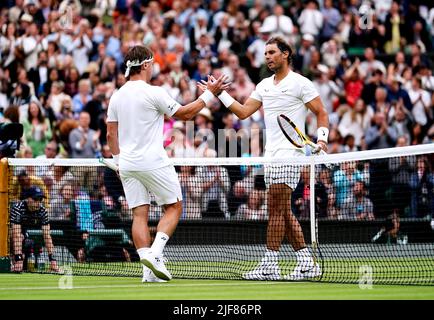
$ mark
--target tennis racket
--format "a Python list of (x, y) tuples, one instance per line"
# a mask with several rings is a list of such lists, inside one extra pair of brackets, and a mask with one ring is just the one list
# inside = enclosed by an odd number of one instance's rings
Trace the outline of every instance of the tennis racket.
[(99, 157), (99, 162), (116, 172), (118, 172), (118, 170), (119, 170), (117, 165), (112, 162), (107, 160), (107, 159), (101, 157), (100, 159)]
[(295, 124), (292, 120), (290, 120), (285, 114), (280, 114), (277, 118), (278, 123), (281, 130), (285, 136), (295, 147), (299, 148), (303, 148), (307, 145), (312, 148), (312, 152), (315, 154), (326, 154), (326, 152), (317, 144), (313, 142), (307, 137), (301, 131)]

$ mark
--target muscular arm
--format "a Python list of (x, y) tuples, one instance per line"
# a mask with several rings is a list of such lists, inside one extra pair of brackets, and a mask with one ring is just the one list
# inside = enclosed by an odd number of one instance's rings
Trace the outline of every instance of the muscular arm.
[[(175, 117), (181, 120), (189, 120), (193, 118), (201, 109), (205, 107), (207, 103), (205, 100), (209, 100), (209, 96), (208, 99), (204, 93), (199, 98), (192, 102), (184, 106), (182, 106), (175, 112), (174, 117)], [(219, 94), (223, 90), (229, 87), (230, 84), (224, 82), (228, 79), (224, 74), (217, 79), (209, 77), (208, 75), (208, 81), (206, 82), (206, 86), (204, 91), (208, 88), (208, 94), (211, 94), (215, 96)]]
[(318, 128), (322, 127), (329, 128), (329, 125), (328, 114), (319, 96), (312, 100), (307, 103), (306, 104), (307, 108), (312, 111), (315, 115), (317, 119), (317, 126)]
[(241, 119), (241, 120), (245, 119), (254, 113), (262, 106), (262, 102), (252, 98), (248, 98), (246, 102), (242, 105), (237, 101), (236, 100), (228, 107), (230, 111), (231, 111), (238, 116), (237, 117)]
[(42, 228), (43, 236), (45, 244), (48, 254), (53, 254), (54, 252), (54, 247), (50, 232), (50, 225), (43, 225)]
[[(242, 104), (235, 100), (231, 104), (226, 106), (229, 110), (236, 114), (238, 118), (242, 120), (245, 119), (251, 115), (255, 112), (262, 106), (262, 102), (253, 98), (249, 97), (244, 104)], [(208, 84), (203, 81), (200, 83), (198, 83), (198, 87), (203, 91), (205, 91), (208, 87), (208, 90), (210, 85), (208, 81)], [(216, 79), (212, 76), (211, 75), (211, 80), (215, 82), (216, 82)], [(220, 92), (217, 92), (220, 94), (221, 90)], [(224, 87), (223, 90), (225, 89)]]
[(118, 137), (118, 122), (107, 122), (107, 133), (106, 138), (107, 136), (107, 142), (109, 146), (110, 150), (113, 155), (117, 155), (120, 153)]
[(198, 99), (186, 105), (182, 106), (175, 112), (174, 117), (180, 120), (184, 120), (184, 121), (192, 119), (200, 110), (206, 106), (205, 102), (201, 99)]
[(15, 255), (20, 254), (22, 254), (22, 242), (21, 225), (17, 224), (11, 224), (12, 230), (13, 249)]

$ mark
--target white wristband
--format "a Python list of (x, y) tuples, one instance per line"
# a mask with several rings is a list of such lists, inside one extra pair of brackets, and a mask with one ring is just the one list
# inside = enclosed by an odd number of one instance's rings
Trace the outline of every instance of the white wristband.
[(235, 99), (226, 92), (227, 91), (222, 91), (222, 92), (218, 97), (225, 107), (228, 108), (235, 102)]
[(210, 91), (209, 90), (205, 90), (199, 97), (199, 99), (201, 99), (206, 103), (204, 104), (208, 106), (208, 103), (214, 98), (214, 94)]
[(117, 155), (113, 155), (113, 159), (115, 164), (118, 165), (119, 165), (119, 154)]
[(319, 127), (317, 131), (317, 141), (319, 141), (320, 140), (325, 142), (328, 143), (329, 129), (325, 127)]

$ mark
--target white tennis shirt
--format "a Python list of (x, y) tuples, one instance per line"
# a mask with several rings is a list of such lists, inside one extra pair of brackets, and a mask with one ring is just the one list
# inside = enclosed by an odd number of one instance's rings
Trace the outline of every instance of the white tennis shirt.
[(141, 80), (135, 81), (128, 81), (111, 97), (108, 108), (107, 122), (118, 122), (118, 135), (120, 152), (119, 163), (120, 170), (139, 171), (146, 171), (160, 168), (168, 165), (171, 163), (163, 146), (163, 137), (164, 114), (171, 117), (179, 109), (180, 104), (170, 97), (168, 93), (161, 87), (152, 86)]
[(257, 85), (255, 90), (251, 93), (250, 97), (256, 100), (261, 101), (263, 106), (266, 131), (266, 138), (265, 151), (270, 152), (280, 149), (298, 149), (291, 144), (282, 132), (278, 124), (277, 119), (278, 115), (283, 114), (290, 118), (303, 133), (305, 133), (305, 122), (308, 108), (304, 105), (320, 95), (314, 85), (309, 79), (291, 70), (285, 78), (280, 81), (276, 86), (273, 82), (274, 80), (274, 75), (264, 79)]

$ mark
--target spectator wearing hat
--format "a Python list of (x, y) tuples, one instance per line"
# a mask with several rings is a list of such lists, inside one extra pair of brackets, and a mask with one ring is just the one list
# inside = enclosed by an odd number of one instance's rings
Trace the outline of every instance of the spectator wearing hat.
[(40, 27), (46, 20), (46, 19), (43, 14), (41, 8), (40, 10), (40, 5), (39, 1), (35, 0), (25, 0), (24, 3), (25, 8), (26, 12), (32, 16), (33, 17), (33, 21)]
[(330, 72), (328, 67), (320, 64), (317, 68), (319, 72), (315, 76), (313, 83), (317, 89), (323, 102), (330, 117), (334, 111), (333, 108), (334, 101), (337, 97), (341, 96), (341, 90), (335, 82), (329, 78), (329, 72)]
[(45, 201), (45, 205), (48, 206), (48, 198), (49, 196), (48, 191), (44, 183), (43, 179), (30, 173), (26, 168), (19, 170), (18, 175), (12, 177), (12, 181), (10, 185), (10, 197), (11, 201), (17, 201), (22, 199), (22, 194), (24, 190), (30, 188), (31, 186), (35, 186), (42, 190), (44, 194)]
[(270, 38), (272, 30), (269, 26), (262, 25), (258, 30), (260, 32), (260, 36), (251, 43), (247, 49), (246, 57), (250, 60), (251, 67), (251, 71), (250, 75), (254, 83), (259, 82), (259, 73), (261, 68), (265, 62), (265, 53), (266, 41)]
[(31, 186), (23, 190), (21, 200), (12, 206), (11, 210), (10, 219), (12, 234), (12, 244), (14, 255), (14, 262), (12, 270), (15, 272), (21, 272), (26, 268), (29, 255), (33, 252), (38, 259), (41, 259), (42, 245), (29, 237), (28, 231), (32, 229), (42, 229), (42, 233), (50, 264), (50, 271), (55, 272), (59, 271), (56, 260), (54, 257), (54, 247), (50, 232), (50, 227), (47, 210), (44, 206), (43, 201), (45, 195), (42, 189), (36, 186)]
[(198, 130), (203, 129), (212, 129), (212, 122), (214, 119), (209, 108), (204, 108), (196, 115), (195, 120), (196, 129)]
[(293, 62), (294, 68), (295, 70), (300, 71), (301, 71), (307, 68), (310, 63), (311, 59), (312, 52), (316, 50), (315, 46), (314, 45), (314, 37), (310, 34), (303, 34), (302, 38), (301, 39), (301, 43), (295, 54), (294, 63)]
[(24, 12), (24, 0), (16, 0), (15, 3), (15, 5), (9, 9), (8, 16), (10, 22), (13, 23), (18, 22), (21, 16)]

